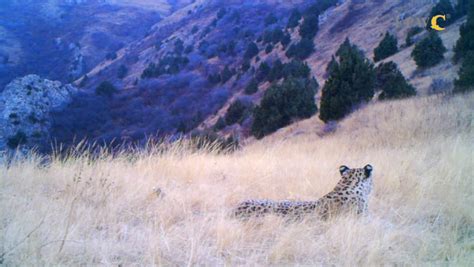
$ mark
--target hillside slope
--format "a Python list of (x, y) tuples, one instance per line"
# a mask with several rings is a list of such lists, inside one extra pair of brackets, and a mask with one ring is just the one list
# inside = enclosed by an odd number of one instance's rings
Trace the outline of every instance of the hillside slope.
[[(232, 1), (224, 5), (219, 1), (196, 1), (154, 25), (148, 36), (125, 47), (117, 52), (117, 59), (101, 62), (85, 76), (75, 82), (82, 87), (82, 92), (68, 113), (58, 114), (55, 136), (57, 141), (69, 144), (73, 138), (80, 140), (86, 138), (99, 142), (129, 142), (144, 143), (148, 136), (177, 136), (188, 134), (194, 130), (212, 130), (219, 119), (225, 117), (230, 104), (238, 99), (250, 105), (258, 104), (270, 82), (260, 81), (256, 94), (246, 95), (244, 91), (251, 79), (258, 76), (263, 62), (271, 66), (278, 60), (288, 64), (291, 59), (286, 55), (288, 48), (300, 41), (301, 20), (296, 28), (285, 28), (294, 7), (303, 12), (314, 2), (296, 1), (268, 1), (262, 0), (250, 3), (243, 1)], [(347, 37), (362, 49), (369, 58), (386, 31), (390, 31), (398, 37), (399, 45), (403, 45), (408, 28), (422, 25), (433, 4), (422, 1), (401, 1), (336, 1), (319, 16), (319, 31), (314, 39), (315, 51), (305, 60), (320, 84), (324, 83), (327, 64), (343, 40)], [(392, 59), (399, 63), (407, 79), (416, 86), (420, 95), (430, 93), (434, 81), (447, 91), (451, 86), (457, 69), (450, 64), (451, 51), (442, 65), (429, 71), (414, 71), (414, 64), (409, 55), (413, 47), (403, 48)], [(236, 135), (242, 139), (249, 138), (250, 117), (241, 119), (241, 124), (232, 124), (219, 131), (219, 135)], [(94, 97), (94, 90), (104, 81), (112, 82), (120, 92), (110, 100)], [(266, 33), (282, 28), (284, 33), (289, 35), (291, 43), (284, 45), (280, 41), (269, 46)], [(450, 51), (458, 34), (460, 22), (450, 26), (442, 35)], [(259, 53), (250, 59), (245, 58), (247, 47), (255, 42)], [(437, 77), (438, 71), (443, 73), (443, 77)]]
[[(459, 28), (466, 20), (461, 18), (459, 21), (450, 26), (444, 31), (439, 34), (443, 42), (447, 49), (444, 60), (439, 64), (431, 68), (423, 70), (417, 69), (416, 65), (411, 56), (414, 46), (403, 48), (396, 54), (381, 61), (381, 63), (391, 61), (395, 62), (409, 82), (416, 87), (418, 96), (423, 96), (451, 91), (453, 87), (453, 82), (458, 76), (459, 65), (453, 65), (453, 58), (454, 54), (453, 50), (457, 40), (459, 39)], [(309, 119), (296, 122), (290, 126), (282, 129), (268, 138), (274, 139), (289, 138), (299, 135), (309, 133), (315, 134), (321, 136), (328, 134), (338, 129), (338, 122), (333, 122), (327, 125), (316, 116)], [(423, 33), (418, 36), (418, 39), (425, 37), (427, 33)], [(250, 139), (246, 142), (253, 142), (256, 140)], [(374, 99), (369, 105), (376, 103)], [(367, 108), (367, 105), (361, 108)]]
[(30, 74), (37, 74), (43, 77), (64, 82), (70, 82), (82, 76), (108, 57), (113, 59), (113, 54), (119, 49), (134, 41), (142, 39), (153, 25), (166, 16), (191, 2), (186, 0), (181, 1), (111, 0), (40, 0), (30, 1), (3, 0), (0, 6), (0, 63), (0, 90), (14, 78)]
[[(468, 265), (474, 261), (472, 246), (474, 242), (474, 186), (473, 182), (474, 118), (472, 111), (474, 97), (473, 93), (459, 96), (433, 96), (377, 103), (356, 112), (341, 122), (337, 132), (321, 137), (312, 132), (299, 135), (287, 140), (269, 138), (246, 147), (241, 151), (231, 154), (220, 154), (204, 151), (193, 151), (178, 143), (167, 149), (152, 148), (147, 152), (92, 158), (88, 153), (54, 160), (44, 166), (42, 160), (33, 156), (8, 166), (0, 165), (0, 213), (3, 219), (0, 225), (1, 263), (8, 265), (64, 264), (82, 265), (98, 264), (115, 265), (337, 265)], [(338, 167), (343, 164), (353, 167), (363, 166), (368, 163), (374, 165), (374, 189), (369, 202), (369, 214), (365, 217), (342, 216), (328, 221), (306, 221), (290, 224), (280, 218), (270, 217), (242, 222), (228, 217), (228, 213), (239, 201), (250, 198), (291, 199), (316, 199), (332, 189), (338, 179)], [(160, 189), (158, 198), (152, 188)]]

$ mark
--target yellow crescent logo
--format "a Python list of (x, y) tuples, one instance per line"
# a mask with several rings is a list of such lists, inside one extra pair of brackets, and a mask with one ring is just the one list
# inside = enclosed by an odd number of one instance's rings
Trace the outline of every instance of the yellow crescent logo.
[(446, 16), (444, 15), (436, 15), (438, 16), (434, 16), (431, 20), (431, 28), (437, 31), (443, 31), (445, 28), (440, 27), (438, 24), (438, 19), (442, 18), (445, 22), (446, 20)]

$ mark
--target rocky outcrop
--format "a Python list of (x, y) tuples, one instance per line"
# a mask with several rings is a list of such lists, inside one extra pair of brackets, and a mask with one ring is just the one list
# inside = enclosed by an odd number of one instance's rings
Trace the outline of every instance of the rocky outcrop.
[(62, 85), (60, 82), (43, 79), (36, 75), (30, 75), (16, 79), (7, 85), (4, 90), (0, 95), (0, 151), (11, 150), (19, 148), (29, 148), (46, 143), (49, 139), (49, 130), (51, 126), (51, 112), (61, 110), (72, 100), (72, 96), (77, 92), (76, 88), (70, 85)]

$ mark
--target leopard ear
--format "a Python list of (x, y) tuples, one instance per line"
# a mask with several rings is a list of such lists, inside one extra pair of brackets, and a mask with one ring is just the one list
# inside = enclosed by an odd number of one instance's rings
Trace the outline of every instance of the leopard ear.
[(346, 171), (350, 170), (350, 168), (344, 165), (343, 165), (339, 167), (340, 174), (343, 175)]
[(367, 177), (370, 176), (373, 169), (373, 167), (369, 164), (364, 167), (365, 174)]

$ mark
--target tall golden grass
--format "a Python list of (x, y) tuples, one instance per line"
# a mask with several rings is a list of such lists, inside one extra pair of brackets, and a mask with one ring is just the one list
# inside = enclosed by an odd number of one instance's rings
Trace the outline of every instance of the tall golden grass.
[[(473, 120), (474, 94), (459, 96), (435, 96), (371, 104), (341, 122), (336, 132), (321, 138), (312, 133), (299, 135), (280, 141), (271, 138), (250, 144), (233, 154), (219, 154), (212, 151), (193, 151), (178, 143), (165, 150), (151, 149), (147, 152), (124, 153), (114, 157), (105, 154), (96, 159), (85, 153), (64, 159), (57, 158), (45, 166), (35, 155), (0, 167), (0, 260), (8, 266), (24, 265), (178, 265), (382, 265), (472, 265), (474, 261), (474, 149)], [(374, 165), (374, 190), (369, 203), (369, 214), (362, 217), (342, 216), (326, 221), (308, 221), (289, 223), (274, 216), (242, 222), (229, 217), (228, 213), (237, 202), (250, 198), (314, 200), (332, 189), (338, 180), (338, 167), (343, 164), (353, 167), (361, 167), (368, 163)], [(156, 186), (163, 192), (159, 197), (153, 192)]]

